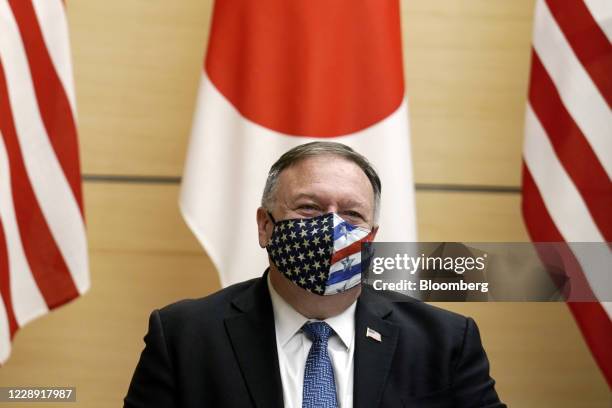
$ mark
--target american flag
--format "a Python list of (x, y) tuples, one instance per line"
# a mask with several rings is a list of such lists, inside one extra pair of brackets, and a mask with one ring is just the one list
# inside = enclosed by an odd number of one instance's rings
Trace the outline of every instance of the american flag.
[(309, 219), (295, 219), (279, 221), (275, 226), (275, 230), (271, 241), (268, 246), (268, 250), (273, 261), (285, 275), (294, 281), (301, 287), (311, 292), (319, 294), (334, 294), (351, 287), (361, 280), (361, 244), (370, 240), (371, 235), (369, 231), (352, 225), (337, 215), (331, 213)]
[(0, 0), (0, 364), (6, 361), (10, 353), (11, 341), (17, 330), (28, 322), (86, 292), (90, 286), (77, 139), (75, 99), (65, 8), (62, 0)]
[[(533, 241), (567, 242), (570, 249), (572, 242), (612, 242), (612, 2), (593, 0), (541, 0), (536, 4), (531, 73), (526, 120), (523, 175), (523, 214), (528, 230)], [(601, 370), (612, 387), (612, 303), (568, 303)], [(583, 265), (583, 277), (597, 296), (598, 286)], [(587, 260), (576, 259), (572, 261), (584, 265)]]

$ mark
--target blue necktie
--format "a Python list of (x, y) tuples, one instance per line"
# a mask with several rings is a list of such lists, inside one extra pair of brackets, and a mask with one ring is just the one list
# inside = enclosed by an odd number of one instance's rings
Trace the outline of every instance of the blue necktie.
[(329, 355), (327, 346), (329, 337), (333, 334), (333, 330), (326, 322), (312, 322), (304, 325), (302, 328), (304, 332), (313, 342), (306, 361), (304, 376), (302, 408), (338, 408), (333, 367)]

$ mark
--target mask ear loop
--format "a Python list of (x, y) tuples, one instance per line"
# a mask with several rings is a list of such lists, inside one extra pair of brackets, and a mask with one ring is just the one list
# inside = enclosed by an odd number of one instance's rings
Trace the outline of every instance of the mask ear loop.
[(272, 222), (272, 223), (275, 229), (276, 224), (276, 221), (270, 211), (266, 210), (266, 212)]
[(273, 224), (274, 225), (276, 225), (276, 221), (270, 211), (267, 211), (267, 213)]

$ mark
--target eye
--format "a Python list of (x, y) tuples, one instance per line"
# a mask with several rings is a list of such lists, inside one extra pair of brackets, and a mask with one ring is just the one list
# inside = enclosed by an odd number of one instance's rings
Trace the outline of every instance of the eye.
[(319, 207), (315, 204), (311, 203), (307, 203), (305, 204), (301, 204), (297, 206), (296, 211), (300, 214), (306, 216), (313, 216), (318, 214), (322, 212), (321, 211)]
[(359, 212), (350, 210), (348, 211), (344, 211), (342, 214), (342, 216), (346, 217), (350, 222), (350, 220), (365, 221), (365, 218)]

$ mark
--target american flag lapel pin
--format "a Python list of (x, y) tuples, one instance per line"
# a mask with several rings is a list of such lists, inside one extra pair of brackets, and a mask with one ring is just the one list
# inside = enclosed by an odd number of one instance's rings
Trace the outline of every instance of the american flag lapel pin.
[(380, 342), (382, 341), (382, 337), (380, 333), (368, 327), (367, 328), (366, 333), (366, 337), (370, 338), (378, 342)]

